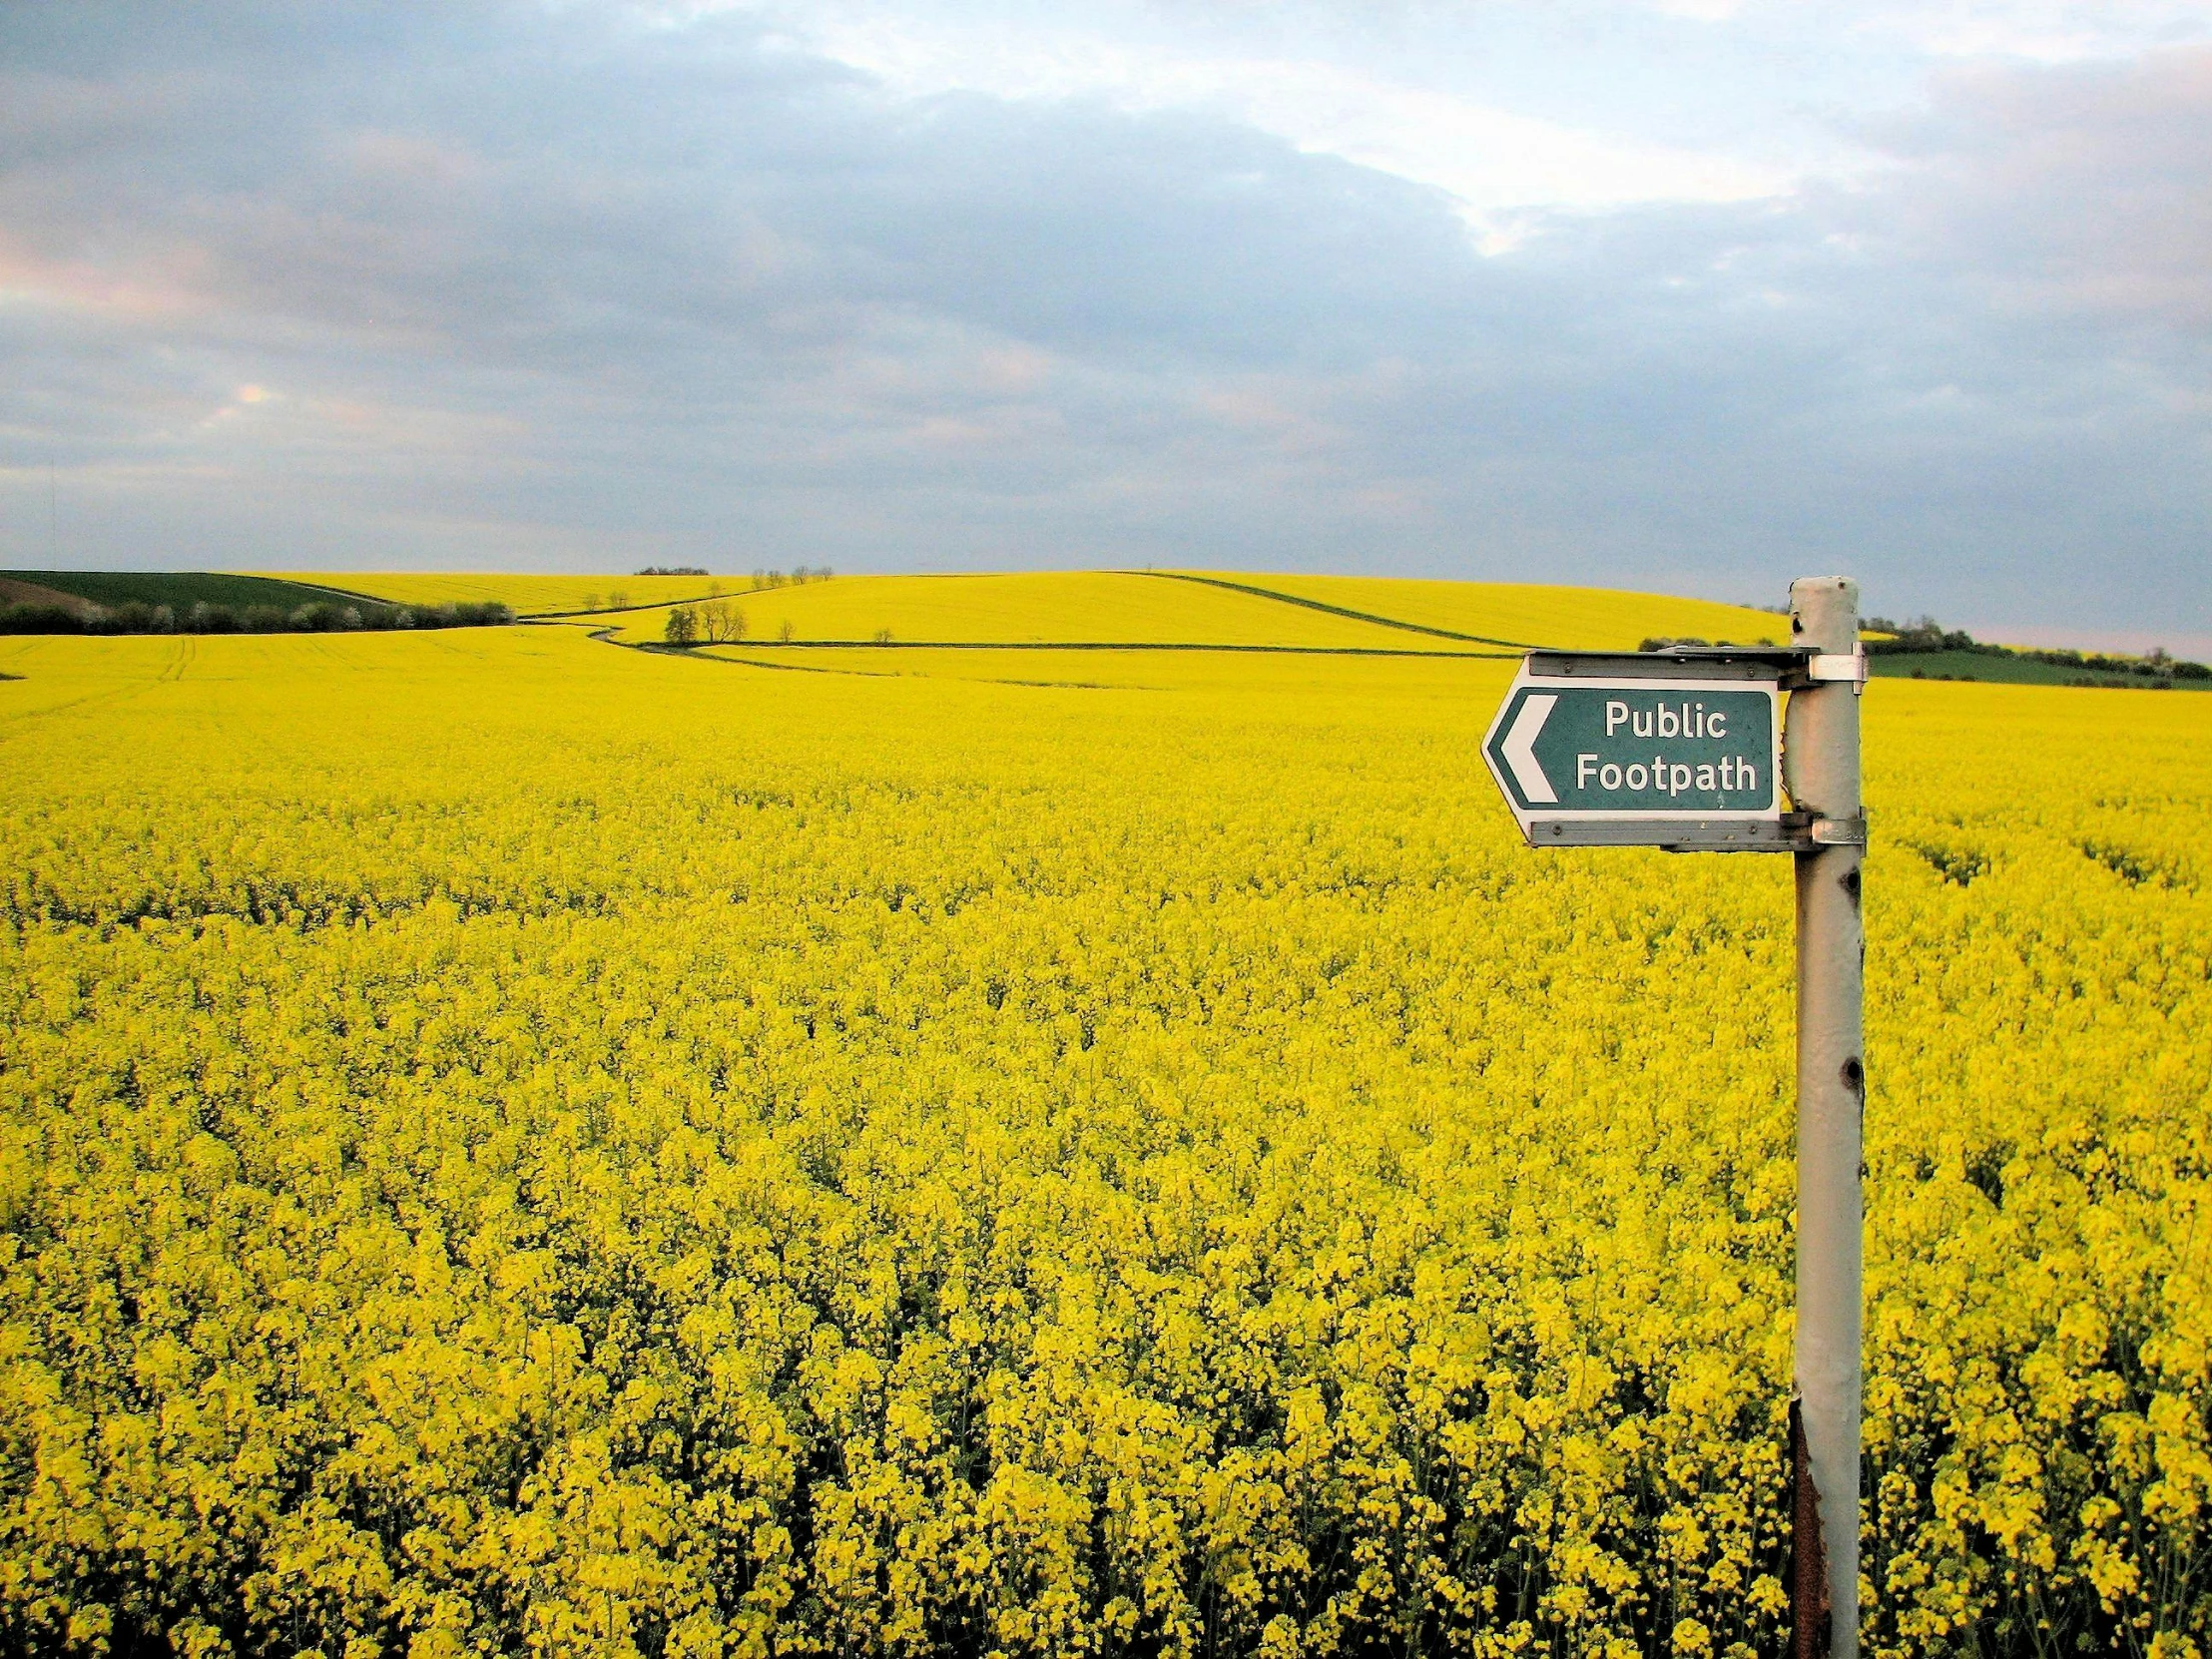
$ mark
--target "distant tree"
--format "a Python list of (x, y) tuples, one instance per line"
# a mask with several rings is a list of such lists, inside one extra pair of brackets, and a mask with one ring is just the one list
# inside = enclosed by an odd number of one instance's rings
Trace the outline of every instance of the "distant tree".
[(418, 626), (449, 627), (503, 626), (514, 621), (512, 610), (501, 602), (476, 602), (472, 603), (458, 603), (440, 607), (433, 613), (418, 613)]
[(0, 634), (77, 634), (85, 631), (84, 619), (67, 607), (53, 604), (18, 604), (0, 607)]
[(796, 633), (795, 624), (791, 619), (787, 618), (781, 624), (778, 636), (780, 643), (790, 644), (794, 639)]
[(110, 609), (97, 611), (87, 619), (86, 631), (115, 634), (140, 634), (168, 631), (174, 619), (167, 607), (156, 607), (139, 600), (127, 600)]
[(609, 597), (609, 605), (611, 609), (621, 609), (627, 607), (630, 602), (629, 590), (618, 588), (611, 590)]
[(180, 617), (171, 605), (132, 600), (110, 607), (90, 607), (84, 613), (53, 606), (0, 606), (0, 635), (44, 632), (151, 635), (185, 632), (197, 634), (260, 633), (305, 633), (355, 630), (500, 626), (514, 622), (512, 609), (499, 602), (475, 602), (420, 608), (373, 605), (367, 607), (326, 600), (312, 601), (288, 611), (273, 606), (250, 606), (242, 613), (227, 606), (199, 602)]
[(702, 642), (712, 644), (733, 643), (744, 640), (747, 632), (747, 622), (742, 610), (732, 602), (714, 598), (699, 608), (699, 631)]
[(682, 648), (692, 647), (698, 642), (699, 618), (691, 607), (679, 606), (671, 609), (667, 615), (664, 627), (664, 639), (667, 644)]
[(874, 643), (879, 646), (891, 644), (892, 640), (892, 632), (888, 627), (876, 629), (873, 639)]

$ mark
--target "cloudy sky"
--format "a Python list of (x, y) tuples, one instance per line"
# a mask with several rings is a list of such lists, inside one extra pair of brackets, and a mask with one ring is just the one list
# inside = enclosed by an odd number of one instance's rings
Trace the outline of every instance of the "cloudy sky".
[(2000, 636), (2212, 651), (2212, 0), (1108, 0), (411, 6), (12, 3), (0, 10), (0, 565), (625, 569), (651, 562), (884, 570), (1167, 564), (1589, 582), (1775, 601), (1795, 573), (1856, 572), (1875, 611), (1927, 612)]

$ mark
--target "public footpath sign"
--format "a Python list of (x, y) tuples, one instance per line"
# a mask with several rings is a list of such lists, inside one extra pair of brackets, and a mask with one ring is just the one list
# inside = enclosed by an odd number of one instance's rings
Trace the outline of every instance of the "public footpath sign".
[[(1525, 838), (1535, 847), (1657, 846), (1679, 851), (1786, 851), (1796, 854), (1797, 940), (1798, 1201), (1794, 1388), (1788, 1416), (1793, 1490), (1791, 1641), (1792, 1659), (1855, 1659), (1858, 1652), (1861, 1406), (1864, 1062), (1862, 868), (1865, 844), (1858, 698), (1867, 677), (1854, 582), (1826, 576), (1792, 584), (1791, 646), (1674, 648), (1647, 653), (1530, 652), (1482, 743), (1483, 756)], [(1652, 1087), (1684, 1086), (1679, 1079), (1654, 1077)]]
[(1720, 850), (1792, 850), (1805, 839), (1805, 827), (1786, 814), (1782, 789), (1781, 694), (1784, 678), (1800, 672), (1810, 653), (1790, 650), (1707, 651), (1655, 655), (1535, 653), (1525, 659), (1485, 739), (1483, 755), (1525, 837), (1534, 845), (1653, 845)]

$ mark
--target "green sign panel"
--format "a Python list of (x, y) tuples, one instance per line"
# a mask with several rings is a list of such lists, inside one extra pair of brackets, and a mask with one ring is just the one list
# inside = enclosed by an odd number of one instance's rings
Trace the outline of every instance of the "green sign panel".
[(1773, 681), (1689, 678), (1671, 664), (1669, 677), (1541, 677), (1524, 664), (1484, 741), (1484, 759), (1531, 842), (1743, 846), (1776, 842), (1781, 823), (1779, 692)]

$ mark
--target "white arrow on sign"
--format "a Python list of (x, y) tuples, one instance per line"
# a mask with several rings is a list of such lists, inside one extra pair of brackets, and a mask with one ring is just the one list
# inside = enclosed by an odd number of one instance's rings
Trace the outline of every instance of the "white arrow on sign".
[(1552, 804), (1557, 802), (1556, 793), (1535, 758), (1532, 747), (1558, 700), (1556, 696), (1537, 694), (1526, 698), (1500, 748), (1524, 796), (1532, 803)]

